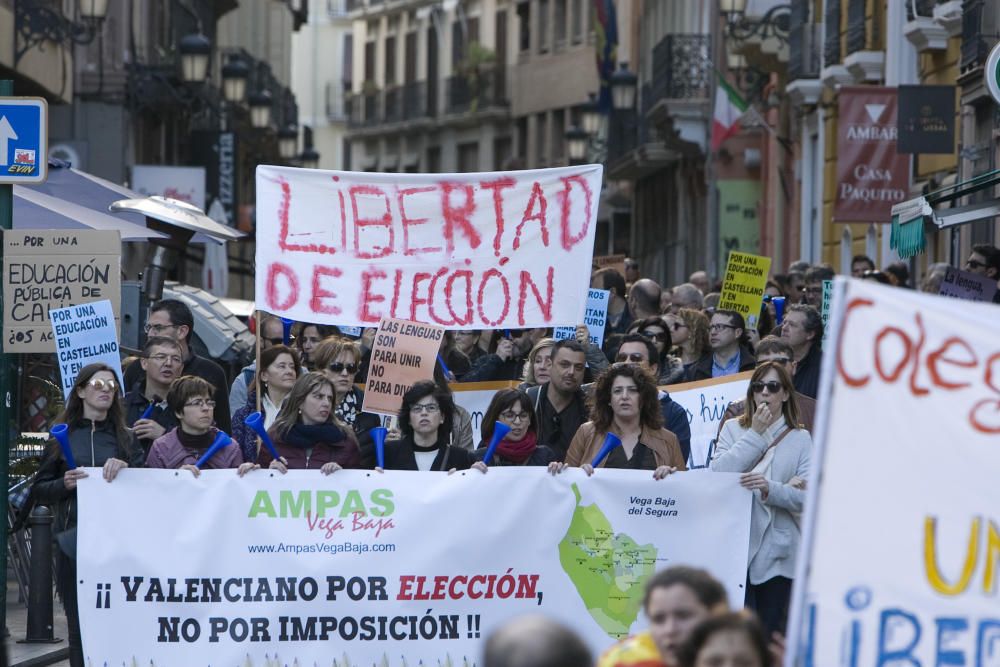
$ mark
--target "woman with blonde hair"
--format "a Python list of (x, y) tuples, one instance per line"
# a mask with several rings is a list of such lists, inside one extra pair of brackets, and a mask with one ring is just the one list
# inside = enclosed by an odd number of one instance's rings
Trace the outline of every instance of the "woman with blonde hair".
[(371, 468), (375, 464), (374, 445), (370, 430), (381, 425), (381, 420), (377, 415), (361, 412), (365, 393), (355, 385), (356, 377), (360, 371), (362, 360), (362, 352), (359, 343), (350, 339), (333, 336), (322, 340), (314, 349), (312, 357), (315, 362), (315, 370), (324, 374), (331, 382), (335, 391), (334, 404), (334, 413), (338, 419), (352, 428), (356, 437), (362, 460), (362, 467)]
[(665, 314), (663, 318), (670, 330), (672, 342), (676, 349), (675, 354), (680, 357), (686, 372), (693, 365), (710, 349), (709, 338), (710, 319), (701, 311), (681, 307), (676, 314)]
[(517, 388), (524, 391), (531, 387), (537, 386), (548, 382), (550, 375), (552, 356), (552, 348), (556, 341), (549, 336), (538, 341), (531, 349), (525, 362), (522, 376), (523, 381)]

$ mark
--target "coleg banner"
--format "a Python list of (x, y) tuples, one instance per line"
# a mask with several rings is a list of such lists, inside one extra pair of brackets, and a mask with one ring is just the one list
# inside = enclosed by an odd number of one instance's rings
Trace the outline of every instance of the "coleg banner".
[(639, 616), (644, 582), (656, 569), (681, 563), (705, 567), (724, 582), (733, 605), (742, 602), (747, 563), (751, 493), (739, 487), (738, 475), (701, 471), (677, 473), (657, 482), (648, 471), (601, 470), (589, 479), (577, 468), (554, 477), (540, 467), (454, 473), (340, 471), (326, 477), (315, 471), (254, 471), (240, 479), (233, 470), (203, 471), (197, 480), (186, 471), (125, 470), (109, 485), (96, 468), (79, 484), (78, 587), (83, 645), (87, 665), (214, 665), (476, 665), (486, 636), (503, 621), (525, 613), (540, 613), (565, 621), (599, 650), (648, 623)]
[(796, 588), (797, 647), (786, 664), (803, 666), (850, 665), (998, 665), (1000, 660), (1000, 607), (997, 596), (997, 561), (1000, 556), (1000, 506), (997, 485), (1000, 454), (1000, 309), (993, 305), (965, 302), (858, 281), (839, 279), (834, 283), (831, 342), (826, 352), (819, 404), (817, 450), (807, 503)]
[(328, 171), (262, 166), (257, 169), (256, 295), (258, 308), (296, 320), (352, 326), (374, 326), (385, 316), (451, 328), (520, 328), (574, 325), (582, 321), (587, 297), (602, 173), (600, 164), (577, 167), (507, 172), (448, 174), (389, 174)]

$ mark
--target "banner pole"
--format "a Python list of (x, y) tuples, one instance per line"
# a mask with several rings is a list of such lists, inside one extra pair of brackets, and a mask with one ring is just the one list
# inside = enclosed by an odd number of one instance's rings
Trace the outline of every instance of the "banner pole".
[[(9, 510), (8, 490), (10, 486), (9, 467), (12, 427), (11, 420), (13, 415), (15, 422), (13, 431), (17, 431), (19, 426), (16, 422), (17, 408), (12, 384), (14, 376), (12, 365), (14, 358), (6, 352), (1, 342), (0, 349), (5, 351), (0, 361), (0, 453), (0, 476), (4, 481), (3, 503), (6, 517)], [(1, 184), (0, 189), (0, 229), (11, 230), (13, 219), (13, 184)], [(6, 606), (7, 538), (0, 552), (0, 572), (4, 573), (4, 585), (0, 587), (0, 619), (6, 635)], [(13, 80), (0, 80), (0, 97), (13, 96)], [(0, 310), (2, 310), (3, 278), (0, 272)]]

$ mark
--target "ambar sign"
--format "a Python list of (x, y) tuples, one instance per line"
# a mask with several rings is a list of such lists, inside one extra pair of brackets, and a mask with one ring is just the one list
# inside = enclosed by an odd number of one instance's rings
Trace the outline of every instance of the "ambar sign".
[(891, 206), (906, 199), (909, 185), (909, 156), (897, 154), (897, 93), (895, 88), (873, 87), (842, 87), (839, 98), (837, 181), (834, 215), (835, 222), (891, 222)]

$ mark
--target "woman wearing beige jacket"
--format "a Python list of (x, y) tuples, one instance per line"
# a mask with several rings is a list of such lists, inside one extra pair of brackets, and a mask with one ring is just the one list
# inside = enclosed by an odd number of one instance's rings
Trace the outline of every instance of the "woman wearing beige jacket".
[(654, 471), (654, 479), (661, 479), (676, 471), (686, 469), (678, 440), (673, 433), (663, 428), (662, 416), (655, 381), (649, 373), (637, 365), (619, 363), (610, 367), (595, 383), (591, 404), (591, 420), (580, 426), (571, 442), (564, 463), (550, 463), (549, 470), (554, 473), (560, 472), (568, 466), (578, 466), (593, 475), (592, 461), (601, 449), (607, 433), (612, 432), (621, 439), (622, 445), (616, 448), (600, 463), (599, 467)]

